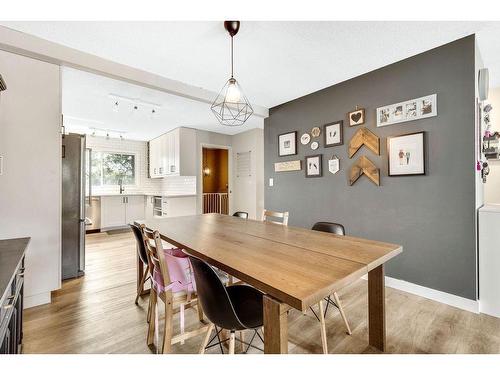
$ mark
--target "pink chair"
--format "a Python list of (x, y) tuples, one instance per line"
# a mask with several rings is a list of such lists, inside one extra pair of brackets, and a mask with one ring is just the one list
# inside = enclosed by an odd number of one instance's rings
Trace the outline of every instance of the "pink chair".
[[(163, 342), (161, 352), (169, 354), (172, 345), (179, 342), (183, 344), (184, 340), (206, 332), (208, 328), (206, 325), (193, 331), (185, 332), (185, 320), (184, 313), (186, 308), (197, 307), (199, 320), (203, 322), (203, 312), (197, 300), (196, 289), (191, 265), (187, 256), (179, 249), (164, 249), (158, 230), (154, 232), (144, 227), (144, 235), (146, 239), (148, 259), (152, 277), (152, 287), (150, 293), (151, 308), (147, 341), (148, 346), (159, 341), (157, 332), (158, 320), (157, 302), (159, 297), (165, 304), (165, 312)], [(173, 316), (178, 308), (180, 313), (180, 334), (173, 336)]]

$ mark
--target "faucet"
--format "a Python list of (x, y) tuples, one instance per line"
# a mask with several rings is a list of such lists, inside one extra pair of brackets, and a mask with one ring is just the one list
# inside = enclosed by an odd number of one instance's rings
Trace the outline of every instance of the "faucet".
[(119, 181), (119, 188), (120, 194), (123, 194), (125, 189), (123, 186), (123, 181), (121, 178)]

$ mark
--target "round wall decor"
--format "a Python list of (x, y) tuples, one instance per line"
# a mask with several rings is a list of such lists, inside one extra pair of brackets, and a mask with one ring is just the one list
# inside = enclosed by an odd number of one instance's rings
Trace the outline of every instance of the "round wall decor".
[(311, 147), (312, 150), (314, 150), (318, 149), (319, 145), (320, 144), (316, 141), (314, 142), (312, 142), (310, 147)]
[(321, 129), (318, 127), (313, 127), (311, 131), (311, 133), (312, 137), (316, 138), (317, 136), (318, 138), (321, 133)]
[(300, 139), (300, 141), (302, 145), (306, 145), (310, 142), (311, 138), (311, 137), (308, 133), (304, 133), (304, 135), (303, 133)]

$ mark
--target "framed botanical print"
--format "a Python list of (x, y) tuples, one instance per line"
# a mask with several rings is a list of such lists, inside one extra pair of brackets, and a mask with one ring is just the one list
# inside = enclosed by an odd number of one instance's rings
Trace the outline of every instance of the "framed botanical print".
[(390, 137), (387, 138), (388, 168), (388, 176), (395, 176), (425, 175), (425, 132), (416, 132), (418, 133), (413, 133)]
[(279, 146), (278, 152), (280, 157), (285, 156), (293, 155), (297, 154), (297, 131), (292, 131), (294, 132), (285, 133), (278, 136), (278, 148)]
[(324, 125), (323, 134), (324, 132), (324, 147), (331, 147), (343, 144), (343, 120), (330, 123)]
[(311, 177), (321, 177), (322, 175), (322, 156), (320, 153), (319, 155), (315, 155), (307, 156), (305, 159), (306, 167), (305, 169), (306, 177), (310, 178)]

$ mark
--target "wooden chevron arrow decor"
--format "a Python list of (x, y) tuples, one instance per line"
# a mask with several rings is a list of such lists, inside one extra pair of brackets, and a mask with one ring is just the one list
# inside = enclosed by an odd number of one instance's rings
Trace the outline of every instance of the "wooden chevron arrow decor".
[(349, 174), (349, 182), (351, 186), (364, 174), (374, 183), (378, 186), (380, 186), (380, 175), (379, 170), (372, 161), (370, 161), (366, 156), (362, 156), (351, 166)]
[(373, 152), (378, 155), (380, 155), (380, 146), (379, 137), (366, 128), (359, 128), (349, 142), (348, 151), (349, 159), (364, 145)]

